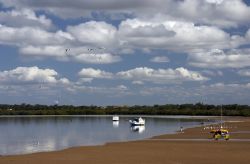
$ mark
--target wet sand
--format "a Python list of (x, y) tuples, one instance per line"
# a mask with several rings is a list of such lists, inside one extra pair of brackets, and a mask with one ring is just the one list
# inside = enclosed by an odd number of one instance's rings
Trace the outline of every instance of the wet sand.
[(101, 146), (89, 146), (65, 149), (67, 150), (51, 152), (38, 153), (26, 155), (4, 156), (0, 157), (0, 164), (133, 164), (178, 164), (219, 164), (223, 163), (232, 164), (238, 163), (239, 164), (250, 164), (250, 118), (234, 118), (227, 119), (234, 121), (225, 123), (231, 133), (229, 141), (221, 140), (216, 141), (211, 138), (210, 130), (205, 128), (204, 126), (196, 128), (187, 129), (182, 133), (158, 136), (149, 139), (137, 141), (115, 143), (111, 143)]

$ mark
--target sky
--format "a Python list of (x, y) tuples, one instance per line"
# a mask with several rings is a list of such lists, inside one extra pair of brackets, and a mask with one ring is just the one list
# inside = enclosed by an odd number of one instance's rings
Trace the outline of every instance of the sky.
[(207, 104), (250, 104), (250, 0), (125, 0), (76, 0), (72, 1), (64, 0), (0, 0), (0, 104), (16, 104), (27, 103), (31, 104), (88, 105), (142, 105), (194, 103), (201, 102)]

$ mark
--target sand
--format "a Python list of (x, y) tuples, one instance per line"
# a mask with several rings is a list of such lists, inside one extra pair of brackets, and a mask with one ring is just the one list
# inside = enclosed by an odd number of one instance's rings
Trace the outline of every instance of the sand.
[(176, 134), (157, 136), (150, 139), (136, 141), (115, 143), (111, 143), (101, 146), (90, 146), (71, 148), (65, 150), (52, 152), (47, 152), (24, 155), (6, 156), (0, 157), (0, 164), (133, 164), (201, 164), (236, 164), (250, 164), (250, 118), (236, 118), (234, 117), (231, 122), (227, 122), (226, 125), (230, 131), (231, 137), (229, 141), (221, 140), (216, 141), (211, 138), (210, 130), (203, 127), (193, 128), (184, 130), (184, 134), (180, 132)]

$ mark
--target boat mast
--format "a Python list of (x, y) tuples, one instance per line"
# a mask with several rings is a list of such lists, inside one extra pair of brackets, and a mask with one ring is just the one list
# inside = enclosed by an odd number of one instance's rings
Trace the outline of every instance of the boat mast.
[(220, 128), (222, 129), (223, 128), (222, 125), (222, 103), (221, 106), (221, 122), (220, 120), (221, 124)]

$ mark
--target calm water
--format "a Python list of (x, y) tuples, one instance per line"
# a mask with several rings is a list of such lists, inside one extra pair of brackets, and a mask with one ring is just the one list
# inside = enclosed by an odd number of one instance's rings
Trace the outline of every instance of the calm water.
[(197, 126), (201, 126), (202, 122), (211, 123), (211, 118), (209, 122), (207, 119), (191, 119), (187, 117), (144, 117), (146, 120), (146, 125), (138, 127), (131, 127), (128, 120), (134, 117), (131, 116), (127, 117), (125, 116), (121, 117), (119, 122), (112, 122), (112, 116), (51, 116), (49, 117), (0, 117), (0, 155), (4, 155), (23, 154), (37, 152), (58, 150), (71, 147), (87, 145), (95, 145), (104, 144), (108, 142), (120, 141), (135, 140), (152, 137), (152, 136), (169, 133), (173, 133), (181, 128), (181, 126), (185, 128)]

